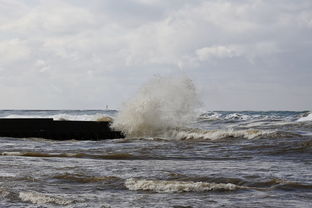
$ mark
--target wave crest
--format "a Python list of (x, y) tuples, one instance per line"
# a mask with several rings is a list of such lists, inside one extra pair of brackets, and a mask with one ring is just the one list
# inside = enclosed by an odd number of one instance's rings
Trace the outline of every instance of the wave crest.
[(299, 122), (312, 121), (312, 113), (310, 112), (306, 114), (305, 114), (300, 118), (297, 120)]
[(211, 183), (203, 182), (181, 181), (177, 181), (155, 180), (150, 180), (130, 178), (125, 181), (125, 185), (129, 190), (133, 190), (137, 191), (138, 190), (151, 191), (161, 193), (168, 193), (191, 192), (196, 192), (213, 191), (217, 190), (224, 191), (232, 191), (237, 189), (241, 187), (234, 184), (228, 183), (227, 184), (223, 183)]
[(169, 137), (179, 140), (215, 140), (229, 138), (238, 138), (253, 139), (274, 134), (274, 131), (264, 130), (251, 129), (243, 130), (225, 129), (217, 130), (212, 130), (192, 129), (176, 129), (178, 130), (173, 130), (169, 132)]
[(34, 204), (38, 204), (40, 205), (50, 203), (60, 205), (68, 205), (74, 202), (73, 200), (66, 199), (59, 196), (54, 195), (50, 194), (46, 194), (37, 192), (20, 192), (19, 194), (19, 198), (23, 201), (27, 201), (32, 203)]

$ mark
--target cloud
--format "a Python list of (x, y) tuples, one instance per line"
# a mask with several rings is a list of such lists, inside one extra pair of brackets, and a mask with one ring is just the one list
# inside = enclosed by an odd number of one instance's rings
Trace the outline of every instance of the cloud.
[[(312, 89), (311, 82), (311, 55), (312, 5), (309, 0), (302, 0), (294, 2), (290, 0), (263, 1), (259, 0), (217, 1), (196, 0), (192, 1), (180, 0), (165, 1), (161, 0), (152, 0), (106, 1), (96, 0), (91, 2), (67, 0), (63, 1), (17, 0), (0, 0), (0, 70), (0, 92), (8, 96), (7, 91), (15, 92), (18, 101), (18, 96), (26, 94), (34, 100), (33, 107), (45, 108), (49, 100), (54, 100), (50, 107), (72, 108), (73, 103), (88, 108), (105, 106), (107, 102), (111, 105), (118, 107), (123, 100), (134, 92), (144, 80), (157, 73), (164, 74), (185, 73), (194, 78), (199, 87), (213, 97), (223, 96), (228, 98), (231, 93), (239, 95), (240, 99), (245, 101), (244, 105), (232, 102), (238, 108), (260, 108), (267, 106), (265, 102), (251, 103), (248, 98), (262, 93), (263, 99), (267, 100), (287, 88), (297, 89), (284, 100), (295, 99), (295, 91), (301, 91), (301, 98), (306, 97)], [(264, 85), (278, 88), (276, 94), (265, 89)], [(230, 108), (221, 100), (210, 107), (221, 106)], [(45, 94), (45, 101), (40, 97), (40, 93)], [(11, 102), (20, 104), (21, 108), (25, 107), (22, 102)], [(2, 107), (10, 107), (10, 102), (7, 102)], [(208, 107), (211, 102), (205, 94)], [(273, 105), (284, 107), (281, 102)], [(309, 103), (305, 101), (305, 106), (309, 108)], [(18, 73), (19, 79), (13, 79)], [(218, 89), (215, 94), (212, 89)], [(33, 89), (40, 87), (40, 91)], [(32, 105), (31, 101), (26, 107)]]
[[(23, 34), (27, 34), (37, 32), (50, 32), (58, 34), (59, 33), (71, 33), (93, 25), (95, 21), (93, 15), (89, 12), (82, 8), (78, 8), (66, 3), (59, 1), (52, 2), (48, 0), (47, 2), (31, 9), (30, 11), (26, 9), (25, 13), (10, 21), (8, 21), (0, 26), (0, 30), (18, 32)], [(13, 5), (8, 10), (12, 10), (17, 9)]]
[(210, 47), (206, 47), (196, 50), (196, 54), (201, 62), (202, 61), (208, 60), (211, 58), (216, 58), (214, 57), (221, 58), (225, 58), (239, 56), (241, 52), (240, 52), (239, 48), (238, 48), (234, 46), (214, 46)]
[(27, 46), (27, 42), (19, 39), (11, 39), (4, 41), (0, 41), (0, 55), (1, 59), (0, 60), (0, 64), (12, 63), (23, 60), (24, 59), (29, 58), (31, 53), (31, 49)]

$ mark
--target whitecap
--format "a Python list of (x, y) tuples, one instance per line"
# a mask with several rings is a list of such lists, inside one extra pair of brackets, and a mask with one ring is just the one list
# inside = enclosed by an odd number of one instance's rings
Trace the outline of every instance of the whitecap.
[(168, 139), (181, 140), (215, 140), (229, 138), (238, 138), (253, 139), (262, 137), (267, 136), (271, 136), (276, 132), (267, 130), (249, 129), (240, 130), (228, 129), (207, 130), (199, 129), (188, 129), (184, 128), (186, 129), (177, 129), (168, 131), (166, 135)]
[(4, 156), (21, 156), (24, 154), (21, 152), (2, 152), (1, 155)]
[(32, 191), (30, 192), (20, 192), (19, 194), (19, 198), (23, 201), (28, 202), (32, 202), (30, 203), (41, 205), (49, 203), (60, 205), (68, 205), (74, 202), (72, 201), (74, 200), (66, 199), (64, 198), (56, 195), (50, 194), (41, 193)]
[(302, 117), (297, 120), (299, 122), (312, 121), (312, 113), (310, 113)]
[(237, 189), (241, 187), (231, 183), (213, 183), (201, 182), (183, 181), (179, 181), (157, 180), (150, 180), (130, 178), (125, 181), (125, 185), (129, 190), (133, 190), (135, 191), (139, 190), (150, 191), (161, 193), (170, 193), (191, 192), (195, 192), (214, 191), (219, 190), (228, 191), (232, 191)]
[(203, 121), (207, 120), (208, 121), (212, 121), (222, 119), (222, 114), (221, 114), (217, 112), (209, 112), (201, 114), (198, 118), (199, 121)]

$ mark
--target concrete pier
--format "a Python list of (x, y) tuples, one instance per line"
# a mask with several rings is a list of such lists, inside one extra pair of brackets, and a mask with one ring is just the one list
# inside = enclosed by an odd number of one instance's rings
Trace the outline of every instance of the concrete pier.
[(79, 140), (99, 140), (119, 138), (123, 138), (125, 137), (121, 132), (112, 130), (110, 127), (110, 122), (102, 121), (81, 121), (59, 120), (54, 120), (51, 118), (0, 118), (0, 137), (5, 137), (26, 138), (33, 137), (50, 139), (55, 140), (68, 140), (72, 139)]

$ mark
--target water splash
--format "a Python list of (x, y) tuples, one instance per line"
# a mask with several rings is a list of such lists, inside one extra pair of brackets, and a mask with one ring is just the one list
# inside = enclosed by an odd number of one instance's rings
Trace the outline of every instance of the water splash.
[(120, 112), (115, 119), (112, 127), (123, 132), (128, 136), (133, 137), (156, 136), (160, 135), (168, 129), (184, 126), (197, 117), (195, 112), (200, 103), (198, 97), (194, 84), (189, 78), (183, 77), (163, 77), (159, 76), (152, 79), (141, 88), (136, 96), (132, 98), (126, 103), (125, 103)]

